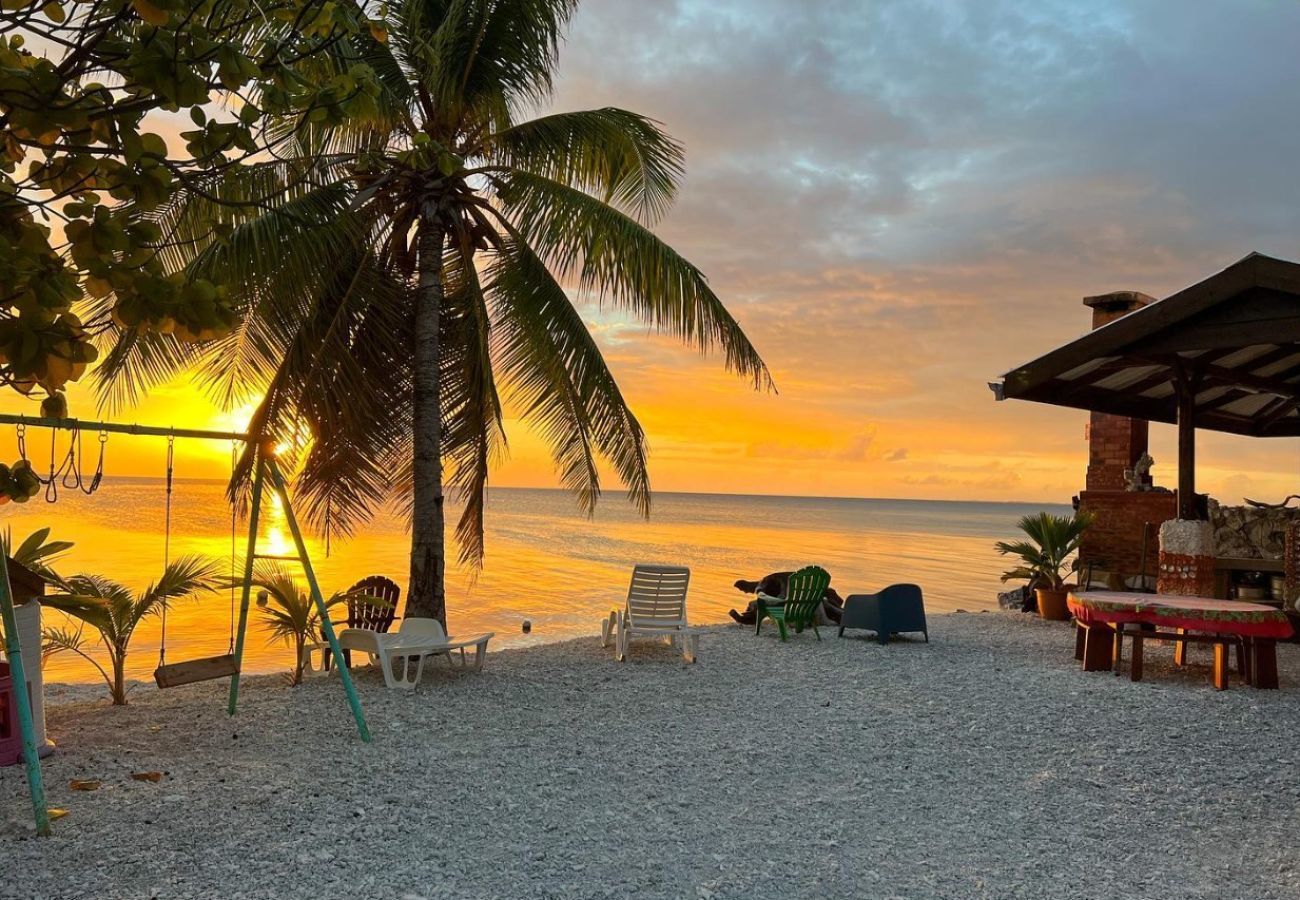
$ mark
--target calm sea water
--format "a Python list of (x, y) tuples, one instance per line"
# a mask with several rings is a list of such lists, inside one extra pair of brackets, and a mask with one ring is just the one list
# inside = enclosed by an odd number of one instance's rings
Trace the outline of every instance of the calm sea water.
[[(870, 591), (900, 580), (922, 584), (931, 611), (995, 608), (1002, 561), (992, 549), (992, 541), (1013, 536), (1018, 516), (1045, 508), (1064, 513), (1069, 508), (1018, 504), (657, 493), (651, 518), (645, 521), (618, 495), (605, 498), (593, 520), (580, 514), (569, 494), (554, 490), (496, 489), (491, 492), (487, 517), (488, 561), (477, 577), (458, 569), (449, 572), (449, 628), (453, 632), (495, 631), (494, 647), (518, 646), (598, 633), (599, 619), (624, 598), (631, 565), (638, 562), (681, 563), (693, 569), (688, 614), (696, 622), (717, 621), (749, 599), (733, 588), (733, 582), (816, 562), (828, 569), (840, 594)], [(57, 565), (63, 573), (98, 573), (138, 589), (157, 577), (163, 566), (164, 485), (157, 479), (108, 478), (93, 497), (65, 492), (57, 503), (7, 504), (0, 513), (0, 522), (21, 538), (36, 527), (53, 526), (53, 536), (77, 544)], [(408, 546), (404, 523), (386, 515), (348, 542), (333, 541), (328, 559), (322, 540), (311, 539), (311, 553), (326, 594), (343, 589), (369, 573), (385, 574), (405, 584)], [(199, 553), (230, 558), (230, 520), (221, 482), (177, 481), (173, 504), (172, 555)], [(168, 621), (168, 661), (226, 652), (230, 597), (224, 593), (175, 605)], [(282, 644), (269, 642), (253, 607), (245, 671), (264, 672), (288, 669), (292, 652)], [(159, 623), (148, 621), (133, 641), (129, 676), (148, 680), (157, 662)], [(267, 508), (259, 542), (260, 552), (288, 553), (292, 546), (282, 510)], [(90, 681), (98, 677), (89, 664), (65, 653), (49, 660), (45, 676), (51, 681)], [(237, 547), (242, 555), (246, 538), (241, 521)], [(523, 620), (532, 620), (532, 634), (521, 633)], [(47, 625), (58, 616), (46, 611)]]

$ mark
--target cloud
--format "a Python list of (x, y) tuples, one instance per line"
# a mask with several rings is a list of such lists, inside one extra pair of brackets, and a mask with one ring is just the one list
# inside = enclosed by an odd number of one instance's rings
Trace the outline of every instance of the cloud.
[[(1291, 37), (1300, 30), (1300, 6), (1279, 3), (1203, 4), (1102, 0), (960, 3), (941, 0), (712, 0), (592, 0), (581, 7), (562, 56), (557, 108), (620, 105), (654, 116), (686, 144), (688, 172), (678, 204), (658, 230), (705, 271), (773, 368), (781, 390), (773, 414), (818, 419), (828, 433), (853, 434), (858, 422), (889, 422), (890, 441), (909, 450), (892, 461), (912, 466), (951, 448), (987, 460), (1030, 433), (1078, 466), (1050, 480), (1052, 485), (1081, 483), (1084, 463), (1078, 414), (1021, 404), (993, 404), (984, 382), (1088, 328), (1081, 296), (1125, 287), (1163, 296), (1257, 249), (1295, 257), (1294, 211), (1300, 204), (1300, 182), (1291, 176), (1300, 141), (1300, 81), (1295, 78)], [(666, 341), (647, 342), (618, 339), (615, 372), (632, 394), (653, 397), (657, 377), (673, 365), (697, 373), (706, 367)], [(826, 466), (857, 467), (865, 490), (875, 489), (885, 457), (833, 440), (819, 450)], [(709, 392), (709, 416), (734, 420), (753, 411), (738, 390)], [(1009, 486), (1005, 490), (1047, 491), (1040, 477)], [(777, 451), (761, 442), (754, 459)], [(1290, 466), (1274, 452), (1265, 465)]]

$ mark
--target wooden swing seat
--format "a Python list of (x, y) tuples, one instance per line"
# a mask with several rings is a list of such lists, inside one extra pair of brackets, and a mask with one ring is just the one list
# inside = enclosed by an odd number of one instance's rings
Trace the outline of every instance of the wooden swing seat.
[(161, 665), (153, 673), (158, 688), (169, 688), (204, 681), (234, 676), (239, 673), (240, 669), (236, 658), (232, 653), (217, 656), (192, 660), (178, 663)]

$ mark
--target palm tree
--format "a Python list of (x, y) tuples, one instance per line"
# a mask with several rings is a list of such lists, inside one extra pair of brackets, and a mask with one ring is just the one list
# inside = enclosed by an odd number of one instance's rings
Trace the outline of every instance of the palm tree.
[[(251, 583), (260, 589), (258, 605), (269, 628), (272, 641), (282, 641), (293, 647), (295, 662), (290, 682), (295, 687), (303, 681), (304, 664), (303, 650), (307, 642), (318, 634), (320, 617), (310, 593), (279, 565), (258, 566)], [(354, 598), (378, 605), (388, 605), (378, 598), (344, 592), (334, 594), (324, 602), (327, 608), (333, 608)]]
[[(650, 508), (645, 436), (565, 287), (708, 351), (720, 348), (727, 368), (766, 388), (772, 383), (760, 356), (697, 269), (649, 230), (673, 201), (682, 171), (682, 149), (654, 120), (621, 109), (605, 108), (517, 120), (550, 96), (560, 40), (577, 0), (403, 0), (389, 5), (388, 30), (338, 40), (330, 54), (303, 60), (302, 78), (340, 78), (358, 58), (370, 64), (381, 86), (370, 114), (333, 127), (284, 123), (296, 153), (214, 176), (210, 184), (180, 195), (158, 215), (168, 267), (194, 277), (219, 269), (233, 282), (241, 323), (231, 335), (208, 343), (182, 329), (169, 335), (139, 331), (122, 315), (105, 339), (106, 359), (96, 375), (103, 403), (131, 403), (159, 382), (192, 368), (228, 407), (261, 395), (249, 431), (283, 441), (297, 435), (297, 490), (313, 523), (349, 533), (386, 502), (399, 501), (412, 524), (407, 614), (445, 618), (444, 480), (466, 504), (457, 528), (462, 562), (482, 565), (484, 496), (492, 463), (504, 452), (503, 397), (547, 438), (562, 482), (590, 514), (600, 493), (599, 461), (608, 462), (644, 515)], [(259, 449), (247, 451), (235, 482), (248, 478)], [(102, 322), (112, 303), (104, 297), (91, 312)]]
[(48, 628), (44, 636), (44, 655), (64, 651), (76, 653), (96, 667), (108, 685), (113, 705), (126, 705), (125, 664), (130, 642), (139, 624), (146, 619), (157, 615), (174, 601), (216, 588), (218, 564), (198, 556), (186, 556), (168, 564), (159, 580), (137, 595), (126, 587), (102, 576), (81, 574), (69, 577), (63, 582), (66, 592), (41, 598), (44, 604), (64, 612), (95, 630), (109, 658), (111, 673), (90, 655), (83, 629), (67, 627)]

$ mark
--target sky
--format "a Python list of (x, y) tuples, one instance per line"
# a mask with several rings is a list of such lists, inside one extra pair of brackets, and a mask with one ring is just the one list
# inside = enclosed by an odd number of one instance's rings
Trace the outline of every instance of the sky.
[[(1081, 297), (1125, 288), (1163, 297), (1255, 251), (1298, 260), (1300, 87), (1294, 50), (1300, 4), (1254, 0), (1227, 3), (896, 0), (587, 0), (575, 18), (562, 53), (554, 110), (616, 105), (655, 117), (686, 146), (687, 173), (678, 202), (658, 232), (703, 270), (767, 361), (779, 390), (759, 393), (709, 358), (601, 309), (583, 310), (649, 436), (652, 485), (661, 490), (879, 497), (1065, 501), (1083, 486), (1086, 413), (993, 399), (985, 383), (1089, 328)], [(1300, 443), (1205, 435), (1200, 446), (1198, 486), (1229, 502), (1299, 492)], [(158, 391), (121, 419), (182, 426), (232, 421), (182, 381)], [(543, 444), (511, 420), (511, 455), (493, 477), (496, 485), (551, 486), (557, 483)], [(1151, 426), (1157, 483), (1176, 480), (1172, 427)], [(183, 448), (188, 474), (220, 474), (227, 447)], [(159, 474), (161, 449), (143, 444), (117, 463), (135, 474)], [(94, 407), (80, 390), (71, 396), (78, 415)], [(23, 412), (25, 403), (4, 397), (0, 409)]]

